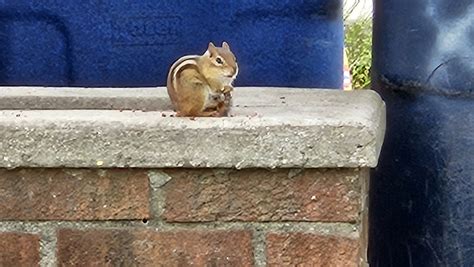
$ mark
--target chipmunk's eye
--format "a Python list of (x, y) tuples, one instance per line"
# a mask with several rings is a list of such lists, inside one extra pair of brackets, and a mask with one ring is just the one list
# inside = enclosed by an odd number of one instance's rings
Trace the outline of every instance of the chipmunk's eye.
[(219, 56), (216, 60), (217, 63), (222, 65), (223, 63), (223, 61)]

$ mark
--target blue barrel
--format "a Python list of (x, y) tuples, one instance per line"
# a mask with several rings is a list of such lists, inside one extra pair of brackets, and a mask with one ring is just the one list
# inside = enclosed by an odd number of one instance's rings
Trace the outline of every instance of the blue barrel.
[(370, 247), (369, 258), (372, 266), (474, 266), (474, 0), (375, 0), (373, 81), (375, 89), (382, 95), (387, 105), (387, 132), (379, 165), (371, 181)]
[(343, 77), (343, 25), (341, 17), (342, 0), (238, 0), (232, 1), (210, 0), (133, 0), (0, 0), (0, 85), (94, 86), (165, 86), (168, 68), (174, 60), (186, 54), (201, 54), (206, 50), (209, 40), (220, 45), (224, 40), (230, 43), (239, 60), (240, 72), (236, 85), (245, 86), (285, 86), (341, 88)]

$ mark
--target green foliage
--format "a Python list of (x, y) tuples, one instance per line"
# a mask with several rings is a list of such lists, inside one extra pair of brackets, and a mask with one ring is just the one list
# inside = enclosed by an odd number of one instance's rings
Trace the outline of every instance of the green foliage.
[(346, 24), (345, 33), (345, 41), (347, 56), (352, 76), (353, 85), (354, 89), (365, 89), (370, 87), (371, 81), (370, 73), (372, 57), (372, 20), (368, 18), (363, 18)]

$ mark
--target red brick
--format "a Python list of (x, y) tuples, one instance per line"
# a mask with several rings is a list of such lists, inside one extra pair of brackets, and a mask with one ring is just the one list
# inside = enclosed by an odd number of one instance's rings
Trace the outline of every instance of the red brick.
[(165, 170), (173, 179), (164, 186), (166, 199), (163, 217), (168, 222), (229, 221), (311, 221), (334, 222), (352, 222), (358, 220), (361, 204), (361, 179), (366, 179), (366, 173), (350, 169), (335, 169), (331, 170), (309, 169), (298, 174), (294, 171), (280, 169), (272, 171), (259, 169), (234, 171), (224, 170), (176, 170)]
[(40, 240), (39, 236), (33, 234), (19, 233), (0, 233), (0, 266), (39, 266), (40, 256), (39, 252), (40, 244), (39, 245)]
[(266, 240), (267, 247), (266, 254), (268, 266), (299, 266), (344, 267), (359, 266), (359, 241), (356, 239), (352, 239), (344, 237), (331, 236), (327, 236), (305, 233), (272, 233), (267, 235)]
[(104, 220), (127, 219), (141, 219), (149, 217), (149, 183), (145, 170), (123, 170), (119, 169), (109, 170), (61, 169), (24, 169), (10, 170), (0, 169), (0, 220)]
[(160, 232), (142, 229), (138, 230), (91, 230), (83, 231), (63, 229), (58, 232), (57, 255), (59, 266), (253, 266), (253, 251), (251, 243), (251, 233), (246, 231), (188, 231)]

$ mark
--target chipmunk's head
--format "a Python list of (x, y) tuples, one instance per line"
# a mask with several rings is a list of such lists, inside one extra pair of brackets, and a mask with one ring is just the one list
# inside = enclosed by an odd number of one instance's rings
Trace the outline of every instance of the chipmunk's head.
[(237, 61), (235, 56), (231, 50), (229, 45), (225, 42), (222, 43), (222, 47), (216, 47), (211, 41), (206, 52), (203, 56), (205, 60), (206, 67), (206, 71), (205, 75), (214, 78), (220, 79), (225, 83), (231, 84), (238, 74), (238, 70), (239, 72)]

